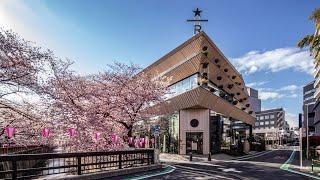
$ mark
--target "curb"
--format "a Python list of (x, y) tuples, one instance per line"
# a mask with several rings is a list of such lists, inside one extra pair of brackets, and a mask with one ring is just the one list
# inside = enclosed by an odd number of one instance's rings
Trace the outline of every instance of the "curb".
[(171, 173), (176, 169), (175, 167), (170, 165), (166, 165), (166, 167), (164, 167), (164, 171), (162, 172), (151, 174), (149, 175), (147, 174), (139, 177), (129, 178), (126, 180), (139, 180), (148, 178), (158, 176), (167, 174)]
[(136, 167), (128, 169), (120, 169), (109, 171), (104, 171), (90, 174), (76, 175), (72, 175), (66, 176), (62, 178), (55, 178), (53, 179), (64, 180), (70, 180), (81, 179), (85, 180), (102, 179), (110, 178), (120, 176), (124, 176), (132, 174), (137, 173), (155, 170), (163, 168), (161, 164), (155, 164), (153, 165), (152, 165)]
[(289, 158), (280, 168), (282, 170), (297, 174), (305, 176), (316, 179), (319, 179), (320, 180), (320, 177), (312, 175), (298, 171), (291, 169), (290, 170), (290, 166), (293, 160), (295, 152), (296, 152), (294, 149), (293, 151)]

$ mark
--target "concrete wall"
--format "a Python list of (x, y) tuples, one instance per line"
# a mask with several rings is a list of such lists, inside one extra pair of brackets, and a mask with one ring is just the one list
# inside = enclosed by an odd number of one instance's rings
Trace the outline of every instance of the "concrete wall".
[[(185, 110), (180, 110), (180, 137), (179, 154), (186, 154), (186, 132), (203, 132), (203, 154), (209, 154), (209, 109), (189, 109)], [(199, 123), (198, 127), (193, 127), (189, 124), (192, 119), (196, 119), (200, 122)]]

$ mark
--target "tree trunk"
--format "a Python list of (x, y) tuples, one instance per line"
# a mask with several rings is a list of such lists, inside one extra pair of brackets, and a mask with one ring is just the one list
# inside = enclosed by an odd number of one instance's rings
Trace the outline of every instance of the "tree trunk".
[(128, 137), (132, 137), (132, 133), (133, 127), (134, 126), (131, 125), (127, 126), (128, 133), (127, 131), (127, 133)]

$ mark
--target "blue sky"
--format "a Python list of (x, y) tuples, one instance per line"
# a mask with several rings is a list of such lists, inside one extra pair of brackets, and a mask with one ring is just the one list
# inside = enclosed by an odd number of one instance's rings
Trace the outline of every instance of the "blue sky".
[(92, 73), (103, 70), (105, 66), (113, 61), (131, 62), (145, 66), (149, 65), (192, 36), (192, 25), (185, 20), (193, 17), (192, 10), (198, 7), (203, 10), (202, 17), (209, 19), (209, 22), (203, 25), (203, 29), (230, 60), (241, 72), (247, 84), (259, 90), (260, 96), (263, 100), (262, 105), (264, 109), (280, 107), (284, 107), (287, 114), (286, 118), (291, 125), (297, 125), (297, 114), (302, 110), (302, 86), (312, 80), (312, 61), (307, 50), (299, 50), (295, 48), (296, 43), (303, 35), (313, 33), (313, 23), (307, 19), (309, 15), (315, 8), (320, 6), (320, 1), (310, 0), (264, 0), (259, 1), (253, 0), (238, 1), (234, 0), (214, 1), (175, 1), (171, 0), (153, 1), (148, 0), (142, 1), (129, 1), (116, 0), (100, 1), (58, 0), (54, 1), (26, 0), (22, 1), (14, 0), (1, 0), (0, 5), (0, 25), (9, 28), (41, 46), (54, 50), (58, 56), (67, 57), (75, 61), (73, 68), (83, 74)]

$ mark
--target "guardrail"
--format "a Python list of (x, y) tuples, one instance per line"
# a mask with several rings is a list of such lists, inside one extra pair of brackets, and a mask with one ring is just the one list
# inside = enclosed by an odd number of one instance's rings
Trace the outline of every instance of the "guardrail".
[(137, 150), (122, 151), (102, 152), (90, 152), (68, 153), (54, 153), (32, 154), (26, 154), (6, 155), (0, 156), (0, 160), (1, 164), (7, 164), (4, 166), (0, 167), (0, 179), (28, 179), (55, 174), (62, 174), (66, 175), (70, 174), (77, 175), (94, 173), (96, 172), (127, 168), (154, 164), (154, 149), (139, 149)]

